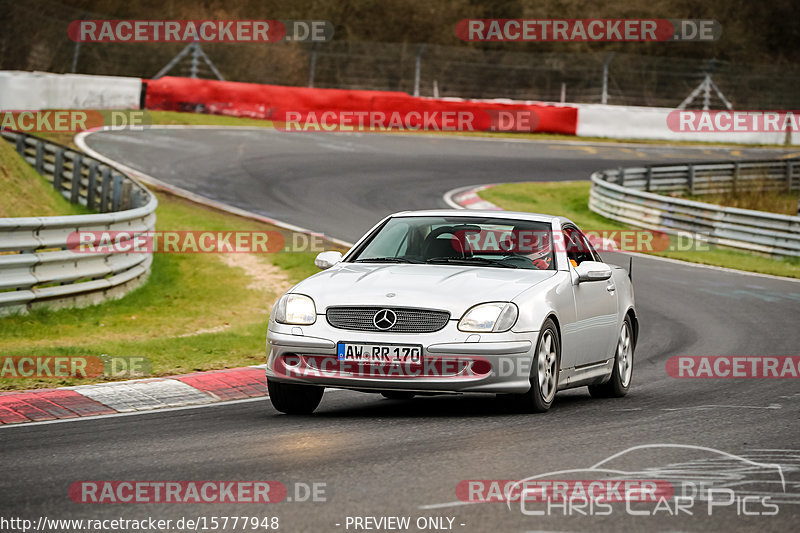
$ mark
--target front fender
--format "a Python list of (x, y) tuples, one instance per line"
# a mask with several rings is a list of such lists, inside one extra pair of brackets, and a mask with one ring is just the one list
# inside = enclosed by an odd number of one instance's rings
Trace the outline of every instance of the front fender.
[(513, 331), (517, 333), (530, 333), (533, 341), (547, 318), (552, 317), (558, 329), (559, 336), (562, 340), (561, 367), (566, 368), (574, 366), (577, 359), (577, 354), (571, 352), (569, 348), (570, 344), (563, 342), (562, 326), (576, 322), (576, 309), (571, 274), (566, 271), (558, 271), (555, 275), (518, 295), (513, 301), (519, 307), (519, 317)]

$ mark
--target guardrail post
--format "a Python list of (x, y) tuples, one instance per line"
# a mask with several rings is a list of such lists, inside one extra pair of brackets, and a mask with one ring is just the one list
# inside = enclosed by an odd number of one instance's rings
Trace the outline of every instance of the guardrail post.
[(62, 148), (57, 148), (54, 155), (53, 185), (56, 191), (61, 192), (63, 188), (62, 183), (63, 164), (64, 156), (64, 152)]
[(126, 180), (122, 183), (121, 192), (120, 209), (125, 210), (130, 209), (131, 201), (132, 183)]
[(736, 194), (737, 190), (737, 186), (740, 176), (740, 166), (738, 162), (734, 162), (734, 170), (732, 184), (732, 193)]
[(72, 204), (77, 204), (78, 202), (82, 178), (82, 168), (83, 164), (81, 155), (76, 155), (73, 160), (72, 180), (70, 194), (70, 200)]
[(97, 163), (94, 161), (90, 161), (88, 165), (89, 170), (88, 175), (87, 200), (87, 208), (91, 210), (95, 208), (95, 199), (97, 180)]
[(693, 164), (687, 165), (688, 169), (688, 176), (687, 174), (688, 182), (688, 189), (690, 195), (695, 195), (695, 168)]
[(121, 192), (123, 179), (122, 175), (116, 174), (113, 177), (112, 200), (112, 204), (111, 211), (115, 212), (120, 210)]
[(652, 167), (647, 165), (646, 170), (646, 175), (645, 190), (648, 192), (652, 191), (651, 190), (652, 174)]
[(100, 202), (100, 212), (104, 213), (108, 211), (109, 196), (110, 190), (111, 180), (110, 167), (103, 167), (102, 172), (102, 180)]
[(25, 142), (26, 140), (24, 135), (22, 134), (17, 134), (16, 141), (16, 149), (20, 156), (24, 157), (25, 153)]
[(626, 178), (625, 172), (625, 168), (624, 168), (620, 166), (618, 169), (618, 181), (620, 185), (624, 187), (625, 185), (625, 176)]
[(786, 171), (787, 191), (791, 192), (792, 189), (793, 179), (794, 162), (790, 160), (787, 160), (786, 165)]
[(38, 174), (43, 174), (44, 156), (44, 144), (41, 142), (37, 142), (35, 148), (36, 148), (36, 152), (35, 169)]

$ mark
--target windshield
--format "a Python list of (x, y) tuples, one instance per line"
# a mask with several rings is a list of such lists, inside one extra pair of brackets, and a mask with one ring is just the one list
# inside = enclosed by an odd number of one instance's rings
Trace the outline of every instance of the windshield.
[(537, 270), (555, 270), (552, 240), (552, 232), (550, 223), (506, 219), (491, 217), (396, 217), (390, 219), (382, 226), (348, 258), (349, 262), (440, 264), (453, 264), (472, 265), (491, 268), (515, 268)]

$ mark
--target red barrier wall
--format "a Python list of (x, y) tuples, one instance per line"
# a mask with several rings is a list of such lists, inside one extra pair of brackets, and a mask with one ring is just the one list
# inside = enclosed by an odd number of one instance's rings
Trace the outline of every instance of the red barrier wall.
[[(199, 112), (266, 119), (281, 122), (288, 120), (299, 120), (301, 124), (310, 118), (319, 118), (323, 113), (333, 112), (337, 118), (343, 112), (382, 112), (386, 114), (429, 113), (438, 129), (453, 129), (442, 123), (441, 112), (472, 114), (471, 129), (482, 131), (498, 128), (498, 114), (529, 117), (516, 122), (505, 120), (502, 131), (532, 131), (575, 135), (577, 126), (577, 108), (541, 104), (501, 103), (494, 101), (484, 101), (414, 97), (402, 92), (305, 88), (170, 77), (160, 79), (146, 81), (147, 87), (145, 107), (149, 109)], [(410, 123), (420, 123), (412, 118)]]

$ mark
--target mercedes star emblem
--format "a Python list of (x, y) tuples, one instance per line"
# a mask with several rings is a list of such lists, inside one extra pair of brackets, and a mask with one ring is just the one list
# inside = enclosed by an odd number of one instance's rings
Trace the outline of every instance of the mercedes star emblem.
[(375, 327), (381, 330), (387, 330), (393, 327), (397, 321), (397, 317), (395, 312), (390, 309), (382, 309), (375, 314), (373, 319), (373, 323)]

